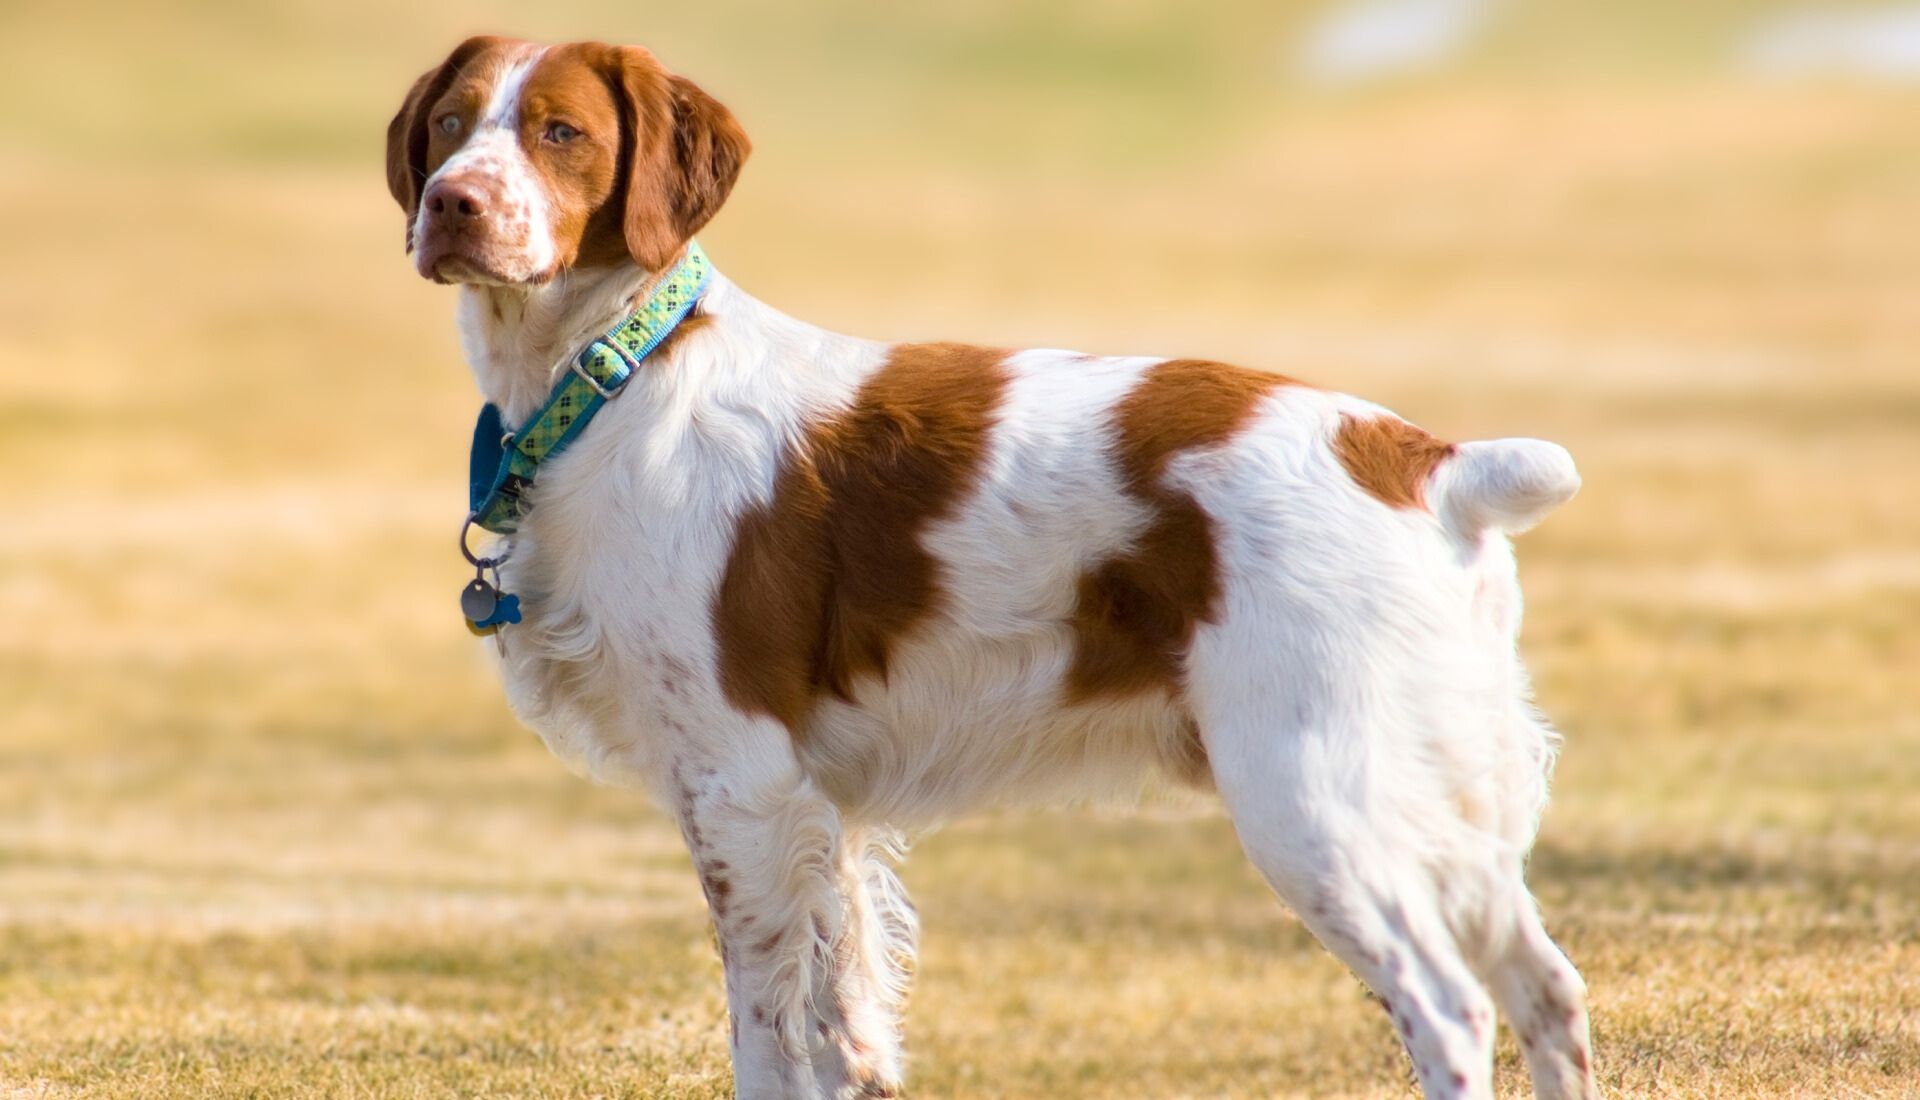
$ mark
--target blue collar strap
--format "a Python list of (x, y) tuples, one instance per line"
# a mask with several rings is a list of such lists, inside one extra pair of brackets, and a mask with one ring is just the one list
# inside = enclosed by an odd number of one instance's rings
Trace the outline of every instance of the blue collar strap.
[[(540, 464), (562, 452), (577, 438), (601, 407), (620, 393), (644, 360), (670, 335), (698, 301), (710, 280), (711, 268), (704, 252), (696, 241), (689, 244), (685, 257), (655, 286), (644, 303), (620, 323), (581, 350), (555, 384), (545, 403), (516, 432), (507, 431), (499, 407), (487, 402), (479, 412), (470, 455), (468, 524), (506, 536), (515, 533), (532, 506), (531, 493)], [(477, 633), (489, 633), (504, 623), (519, 622), (517, 597), (501, 595), (483, 576), (505, 558), (477, 558), (467, 551), (463, 528), (462, 549), (481, 574), (468, 589), (485, 588), (485, 594), (462, 598), (469, 625)], [(486, 605), (490, 613), (472, 614)]]

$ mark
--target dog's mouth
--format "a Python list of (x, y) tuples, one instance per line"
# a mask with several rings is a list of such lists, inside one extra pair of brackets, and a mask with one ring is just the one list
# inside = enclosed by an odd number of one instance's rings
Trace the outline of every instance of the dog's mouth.
[(491, 286), (513, 286), (519, 281), (510, 278), (498, 270), (466, 257), (449, 255), (432, 263), (428, 276), (435, 282), (443, 285), (460, 284)]
[(496, 242), (478, 234), (448, 232), (431, 225), (416, 244), (415, 267), (421, 276), (443, 285), (469, 285), (493, 287), (520, 287), (545, 284), (553, 278), (555, 269), (533, 270), (516, 248), (502, 247)]
[(556, 272), (552, 269), (522, 274), (511, 273), (502, 266), (467, 254), (449, 252), (430, 258), (423, 257), (418, 266), (422, 275), (441, 285), (467, 285), (497, 287), (519, 287), (544, 285), (552, 280)]

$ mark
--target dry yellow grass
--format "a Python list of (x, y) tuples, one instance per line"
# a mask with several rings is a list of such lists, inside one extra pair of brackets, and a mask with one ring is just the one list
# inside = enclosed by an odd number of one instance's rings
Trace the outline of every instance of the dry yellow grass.
[[(116, 11), (84, 3), (0, 12), (0, 465), (9, 475), (0, 540), (0, 1037), (0, 1096), (725, 1096), (728, 1082), (717, 963), (674, 830), (637, 796), (572, 779), (511, 721), (452, 609), (461, 571), (450, 550), (474, 394), (455, 353), (447, 294), (410, 276), (378, 170), (377, 134), (405, 82), (459, 32), (489, 25), (650, 41), (741, 108), (761, 151), (707, 245), (738, 282), (804, 318), (870, 334), (1222, 355), (1375, 397), (1451, 438), (1525, 431), (1565, 442), (1582, 462), (1588, 490), (1521, 546), (1541, 700), (1570, 738), (1533, 875), (1554, 929), (1590, 979), (1601, 1075), (1622, 1096), (1920, 1096), (1920, 370), (1920, 168), (1909, 92), (1749, 85), (1701, 75), (1697, 44), (1755, 4), (1562, 13), (1580, 32), (1657, 24), (1659, 49), (1628, 79), (1598, 63), (1551, 75), (1553, 20), (1530, 16), (1459, 76), (1342, 100), (1279, 87), (1268, 70), (1303, 8), (1228, 4), (1188, 17), (1143, 2), (1030, 10), (1008, 0), (906, 14), (875, 1), (754, 12), (735, 3), (634, 12), (584, 0), (525, 17), (449, 4)], [(1141, 806), (992, 814), (923, 841), (906, 869), (928, 930), (911, 1022), (916, 1097), (1403, 1096), (1412, 1086), (1380, 1014), (1257, 883), (1211, 803), (1152, 798)], [(1513, 1046), (1502, 1040), (1503, 1087), (1521, 1087)]]

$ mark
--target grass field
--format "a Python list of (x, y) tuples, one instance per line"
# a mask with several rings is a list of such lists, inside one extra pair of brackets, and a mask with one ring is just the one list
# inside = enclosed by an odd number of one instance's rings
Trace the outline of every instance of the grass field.
[[(871, 335), (1215, 355), (1372, 396), (1452, 439), (1525, 432), (1565, 442), (1583, 465), (1585, 493), (1520, 545), (1539, 697), (1569, 738), (1532, 875), (1554, 931), (1590, 980), (1600, 1075), (1615, 1096), (1920, 1096), (1920, 146), (1914, 90), (1749, 82), (1714, 69), (1715, 49), (1763, 3), (1522, 5), (1451, 72), (1342, 96), (1296, 87), (1279, 70), (1311, 4), (1016, 3), (628, 6), (575, 0), (528, 15), (504, 3), (175, 5), (132, 10), (88, 1), (0, 7), (0, 448), (9, 497), (0, 535), (0, 1097), (382, 1096), (724, 1097), (729, 1089), (719, 965), (675, 830), (638, 796), (572, 778), (515, 722), (456, 616), (454, 543), (474, 391), (455, 350), (448, 293), (411, 275), (379, 168), (379, 135), (407, 82), (470, 29), (643, 40), (736, 106), (760, 146), (733, 203), (703, 240), (736, 282), (805, 319)], [(909, 1031), (915, 1097), (1397, 1097), (1413, 1086), (1381, 1012), (1257, 882), (1213, 803), (1148, 793), (1138, 805), (989, 813), (922, 840), (905, 870), (927, 930)], [(1523, 1088), (1515, 1046), (1502, 1037), (1502, 1090)]]

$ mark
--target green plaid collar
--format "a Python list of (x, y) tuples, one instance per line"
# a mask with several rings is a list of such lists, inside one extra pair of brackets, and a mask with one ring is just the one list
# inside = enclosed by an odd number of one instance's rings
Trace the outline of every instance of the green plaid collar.
[(703, 249), (694, 241), (679, 264), (658, 283), (641, 307), (573, 357), (542, 407), (515, 432), (506, 432), (499, 409), (490, 402), (482, 407), (475, 431), (470, 459), (470, 524), (500, 534), (514, 534), (531, 507), (530, 493), (540, 464), (567, 449), (603, 405), (619, 394), (645, 358), (677, 327), (702, 295), (712, 271)]

